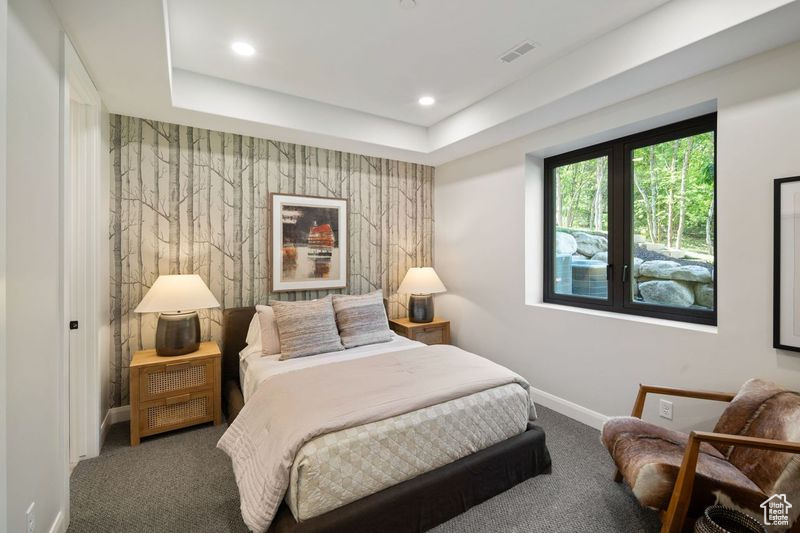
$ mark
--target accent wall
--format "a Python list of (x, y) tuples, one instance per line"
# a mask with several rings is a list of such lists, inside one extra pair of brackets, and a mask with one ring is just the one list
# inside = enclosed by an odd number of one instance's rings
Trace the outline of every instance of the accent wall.
[[(117, 115), (110, 115), (111, 210), (110, 249), (112, 335), (110, 403), (112, 407), (128, 404), (128, 365), (134, 351), (153, 346), (157, 315), (132, 312), (159, 274), (200, 274), (223, 308), (254, 305), (276, 299), (287, 300), (317, 298), (331, 292), (364, 293), (381, 289), (390, 300), (390, 315), (397, 316), (405, 313), (405, 300), (395, 293), (408, 268), (433, 264), (433, 167)], [(349, 215), (348, 289), (333, 291), (311, 291), (269, 294), (269, 196), (272, 192), (347, 199)], [(220, 338), (221, 309), (200, 311), (203, 338)]]

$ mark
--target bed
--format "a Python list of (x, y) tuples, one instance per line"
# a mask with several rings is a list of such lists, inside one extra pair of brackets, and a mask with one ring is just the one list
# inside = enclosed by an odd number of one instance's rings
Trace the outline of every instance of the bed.
[[(510, 383), (381, 420), (317, 436), (304, 444), (294, 457), (286, 496), (268, 530), (278, 532), (353, 531), (424, 531), (537, 474), (549, 472), (550, 462), (543, 431), (527, 421), (526, 413), (520, 413), (523, 389)], [(223, 392), (228, 420), (231, 424), (261, 382), (276, 374), (291, 371), (298, 376), (309, 369), (331, 368), (330, 363), (389, 356), (389, 352), (413, 353), (420, 344), (396, 335), (387, 343), (356, 348), (341, 352), (279, 362), (267, 357), (240, 357), (249, 323), (255, 311), (253, 307), (225, 310), (223, 321)]]

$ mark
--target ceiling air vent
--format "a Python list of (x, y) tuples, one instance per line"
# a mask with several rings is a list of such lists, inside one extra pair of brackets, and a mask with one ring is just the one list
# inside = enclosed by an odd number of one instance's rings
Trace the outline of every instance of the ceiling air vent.
[(499, 57), (500, 61), (507, 63), (513, 62), (514, 61), (523, 55), (536, 48), (536, 44), (530, 41), (524, 41), (507, 51)]

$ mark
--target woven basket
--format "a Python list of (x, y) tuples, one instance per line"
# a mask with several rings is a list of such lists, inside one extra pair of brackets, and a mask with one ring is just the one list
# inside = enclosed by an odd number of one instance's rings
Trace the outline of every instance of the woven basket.
[(694, 533), (766, 533), (765, 528), (758, 522), (749, 516), (738, 511), (719, 505), (714, 505), (706, 509), (703, 516), (695, 523)]

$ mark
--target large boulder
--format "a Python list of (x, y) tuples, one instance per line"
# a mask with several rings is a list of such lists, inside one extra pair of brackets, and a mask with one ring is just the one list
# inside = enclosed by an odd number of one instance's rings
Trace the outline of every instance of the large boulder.
[(714, 304), (714, 289), (712, 284), (696, 284), (694, 288), (695, 298), (697, 305), (709, 308), (713, 308)]
[(691, 284), (679, 281), (667, 280), (656, 280), (639, 283), (639, 291), (643, 300), (647, 303), (680, 307), (689, 307), (694, 303), (695, 299)]
[(706, 267), (699, 265), (682, 265), (673, 261), (663, 260), (645, 261), (640, 268), (640, 272), (641, 276), (660, 279), (669, 279), (683, 281), (688, 281), (702, 283), (709, 283), (712, 279), (711, 271)]
[(712, 281), (712, 276), (711, 272), (708, 268), (698, 265), (682, 265), (674, 270), (671, 274), (671, 279), (677, 280), (697, 282), (700, 283), (708, 283)]
[(580, 254), (590, 258), (597, 254), (597, 253), (607, 251), (608, 247), (608, 241), (606, 237), (579, 232), (574, 234), (574, 237), (577, 243), (577, 250)]
[(640, 272), (641, 266), (644, 262), (643, 260), (637, 257), (636, 256), (633, 260), (634, 262), (633, 269), (633, 277), (638, 277), (640, 276)]
[(600, 252), (591, 257), (591, 260), (598, 261), (608, 264), (608, 252)]
[(662, 279), (672, 279), (671, 275), (673, 271), (681, 265), (677, 262), (665, 260), (654, 260), (642, 263), (639, 269), (640, 275), (646, 277)]
[(556, 232), (556, 255), (572, 255), (576, 253), (578, 246), (575, 238), (570, 234), (563, 232)]

